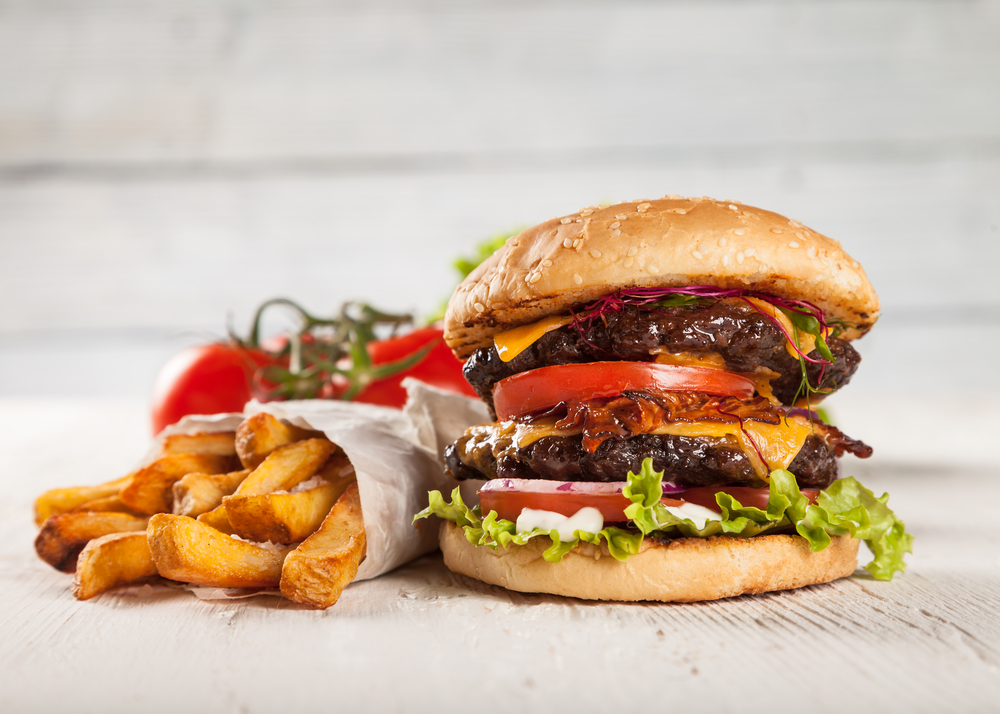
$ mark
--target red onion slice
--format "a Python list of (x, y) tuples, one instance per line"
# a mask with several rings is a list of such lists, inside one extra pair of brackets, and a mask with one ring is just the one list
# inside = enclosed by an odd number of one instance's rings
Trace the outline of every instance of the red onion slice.
[[(479, 489), (480, 493), (485, 492), (513, 492), (549, 494), (569, 493), (595, 495), (619, 494), (627, 483), (623, 481), (615, 482), (593, 482), (559, 481), (540, 479), (509, 479), (501, 478), (487, 481), (485, 485)], [(662, 487), (664, 495), (671, 495), (683, 492), (686, 488), (672, 482), (663, 482)]]

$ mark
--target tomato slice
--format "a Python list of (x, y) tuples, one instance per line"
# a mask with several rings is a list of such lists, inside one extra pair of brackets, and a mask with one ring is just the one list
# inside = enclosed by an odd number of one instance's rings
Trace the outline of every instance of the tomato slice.
[[(593, 507), (600, 511), (606, 523), (628, 521), (623, 512), (632, 502), (621, 493), (624, 482), (603, 483), (569, 482), (533, 480), (498, 479), (488, 482), (479, 492), (481, 510), (485, 514), (495, 510), (500, 518), (515, 521), (525, 508), (549, 511), (570, 517), (584, 507)], [(662, 498), (662, 502), (668, 506), (680, 506), (684, 502), (670, 498)]]
[(668, 391), (701, 392), (716, 396), (731, 396), (743, 399), (752, 398), (755, 388), (754, 383), (743, 376), (721, 370), (655, 363), (607, 361), (588, 363), (548, 366), (520, 373), (499, 381), (494, 387), (493, 396), (498, 419), (505, 421), (566, 402), (618, 396), (626, 391)]
[[(525, 508), (555, 512), (568, 517), (585, 507), (598, 508), (606, 523), (628, 521), (623, 512), (631, 503), (621, 492), (625, 482), (600, 483), (510, 479), (497, 479), (487, 482), (479, 492), (481, 510), (485, 514), (495, 510), (500, 518), (515, 521)], [(750, 506), (766, 510), (769, 494), (769, 488), (727, 487), (697, 487), (682, 491), (673, 498), (664, 497), (660, 501), (666, 506), (680, 507), (685, 503), (700, 505), (716, 512), (720, 511), (716, 498), (716, 493), (723, 492), (731, 495), (744, 506)], [(813, 504), (820, 491), (803, 488), (802, 492)]]
[[(685, 501), (719, 511), (719, 507), (716, 500), (716, 494), (720, 492), (727, 493), (737, 500), (741, 505), (755, 507), (761, 510), (766, 510), (769, 496), (769, 489), (765, 487), (760, 488), (744, 487), (699, 487), (688, 489), (682, 493)], [(801, 489), (802, 493), (807, 497), (810, 503), (815, 503), (820, 490), (810, 489)]]

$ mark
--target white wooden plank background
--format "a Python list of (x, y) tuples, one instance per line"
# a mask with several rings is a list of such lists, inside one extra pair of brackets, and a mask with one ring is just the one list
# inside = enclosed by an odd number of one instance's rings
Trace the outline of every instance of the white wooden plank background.
[(984, 712), (1000, 710), (1000, 621), (995, 613), (1000, 591), (1000, 534), (975, 506), (941, 502), (941, 482), (960, 476), (964, 491), (985, 505), (1000, 499), (1000, 473), (995, 466), (956, 473), (940, 466), (917, 468), (882, 458), (858, 473), (875, 491), (890, 490), (893, 504), (917, 537), (908, 573), (886, 584), (861, 576), (798, 591), (693, 605), (601, 604), (508, 592), (450, 574), (435, 556), (347, 589), (339, 604), (321, 614), (272, 598), (221, 604), (203, 603), (188, 594), (107, 595), (83, 604), (72, 599), (68, 577), (34, 559), (30, 502), (40, 490), (72, 481), (93, 483), (124, 471), (146, 448), (141, 401), (0, 400), (0, 427), (9, 438), (4, 450), (5, 494), (0, 510), (0, 710), (7, 712), (173, 712), (367, 711), (434, 712), (455, 709), (600, 712), (641, 708), (734, 712), (793, 710), (821, 712)]

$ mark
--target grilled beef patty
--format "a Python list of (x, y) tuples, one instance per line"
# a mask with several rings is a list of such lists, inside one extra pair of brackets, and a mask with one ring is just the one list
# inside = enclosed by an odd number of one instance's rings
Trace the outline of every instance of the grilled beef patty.
[[(503, 456), (497, 461), (488, 456), (485, 463), (470, 465), (461, 460), (459, 444), (450, 445), (445, 451), (446, 467), (458, 479), (509, 478), (604, 482), (623, 481), (629, 471), (638, 473), (645, 458), (652, 458), (654, 470), (664, 471), (664, 479), (687, 487), (721, 485), (763, 486), (743, 450), (727, 439), (645, 434), (626, 439), (605, 441), (593, 455), (586, 452), (580, 436), (564, 437), (544, 437), (519, 450), (515, 456)], [(795, 475), (800, 488), (825, 488), (838, 477), (837, 458), (818, 435), (810, 435), (788, 469)]]
[[(601, 361), (655, 361), (652, 351), (660, 346), (671, 352), (716, 353), (722, 356), (729, 371), (752, 372), (760, 366), (780, 374), (770, 383), (774, 394), (783, 404), (792, 404), (801, 383), (801, 363), (787, 352), (785, 335), (766, 317), (749, 305), (733, 301), (720, 301), (706, 307), (690, 306), (644, 310), (634, 306), (591, 320), (580, 329), (572, 325), (547, 333), (509, 362), (502, 362), (494, 346), (479, 349), (465, 362), (464, 375), (493, 412), (492, 389), (498, 381), (518, 373), (546, 366)], [(859, 365), (861, 357), (847, 341), (831, 337), (827, 342), (836, 361), (824, 370), (820, 389), (833, 391), (847, 384)], [(806, 362), (810, 381), (814, 386), (820, 378), (821, 365)], [(808, 356), (819, 359), (819, 353), (814, 351)]]

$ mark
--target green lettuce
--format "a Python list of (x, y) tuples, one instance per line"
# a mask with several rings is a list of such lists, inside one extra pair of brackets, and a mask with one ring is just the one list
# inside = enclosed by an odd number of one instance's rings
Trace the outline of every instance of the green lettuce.
[(719, 519), (698, 524), (670, 513), (661, 501), (663, 472), (653, 471), (652, 459), (646, 458), (638, 474), (629, 472), (622, 494), (632, 502), (624, 511), (634, 528), (607, 527), (595, 534), (577, 530), (571, 541), (561, 541), (558, 531), (537, 528), (517, 534), (514, 522), (499, 518), (495, 510), (483, 517), (479, 505), (470, 508), (463, 502), (458, 487), (453, 491), (451, 503), (446, 502), (439, 491), (429, 492), (429, 507), (414, 516), (415, 520), (435, 515), (463, 527), (469, 543), (494, 549), (522, 545), (535, 537), (548, 536), (552, 542), (542, 555), (548, 562), (558, 562), (582, 540), (595, 545), (606, 544), (613, 557), (622, 561), (638, 553), (644, 536), (653, 534), (666, 537), (754, 536), (771, 531), (794, 531), (804, 538), (815, 553), (831, 545), (831, 536), (845, 535), (865, 541), (875, 558), (865, 568), (878, 580), (890, 580), (896, 571), (904, 571), (903, 553), (912, 552), (912, 536), (905, 531), (905, 526), (887, 506), (888, 493), (879, 498), (852, 477), (839, 480), (820, 493), (816, 503), (811, 505), (799, 489), (792, 473), (781, 468), (770, 473), (768, 504), (765, 510), (741, 505), (731, 494), (717, 493), (716, 500), (721, 512)]

